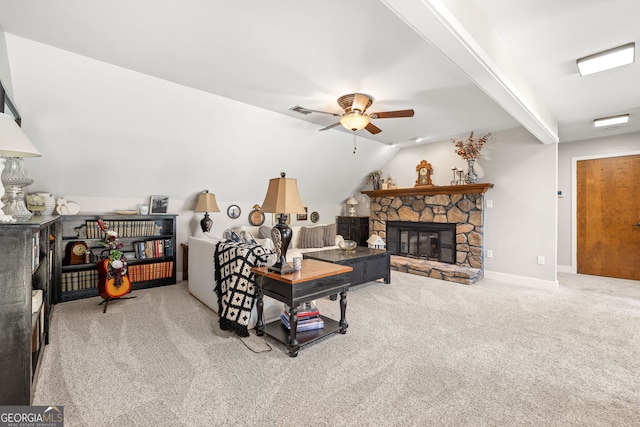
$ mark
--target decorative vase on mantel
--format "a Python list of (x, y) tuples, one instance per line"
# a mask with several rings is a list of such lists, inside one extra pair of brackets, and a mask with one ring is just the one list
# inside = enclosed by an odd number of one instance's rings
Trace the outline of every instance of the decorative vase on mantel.
[(374, 175), (372, 179), (373, 181), (373, 189), (376, 190), (381, 190), (382, 187), (381, 182), (381, 177), (377, 175), (375, 177)]
[(468, 166), (468, 170), (465, 176), (465, 182), (468, 184), (473, 184), (477, 183), (478, 179), (478, 175), (474, 169), (475, 159), (467, 159)]

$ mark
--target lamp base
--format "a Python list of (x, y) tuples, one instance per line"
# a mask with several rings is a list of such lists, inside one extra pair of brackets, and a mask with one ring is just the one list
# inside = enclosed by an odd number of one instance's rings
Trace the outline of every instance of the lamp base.
[(270, 267), (268, 267), (268, 271), (273, 272), (275, 272), (281, 274), (287, 274), (295, 272), (296, 270), (293, 266), (289, 265), (285, 260), (283, 264), (279, 262)]
[(208, 213), (204, 213), (206, 214), (200, 222), (201, 227), (203, 232), (208, 232), (211, 230), (213, 223)]
[(288, 264), (286, 260), (286, 255), (292, 236), (292, 230), (285, 222), (284, 215), (280, 215), (278, 223), (274, 227), (272, 234), (277, 230), (280, 235), (280, 246), (279, 251), (276, 251), (280, 258), (273, 266), (268, 267), (268, 271), (275, 272), (282, 274), (288, 274), (296, 271), (295, 268)]
[(8, 200), (4, 208), (4, 213), (11, 216), (18, 221), (27, 221), (32, 217), (32, 213), (28, 210), (24, 201), (24, 191), (21, 186), (13, 185), (6, 186)]

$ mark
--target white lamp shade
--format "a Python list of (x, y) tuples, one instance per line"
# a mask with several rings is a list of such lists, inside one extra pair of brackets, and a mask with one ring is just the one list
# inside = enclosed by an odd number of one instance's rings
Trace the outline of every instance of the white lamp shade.
[(41, 155), (12, 117), (4, 113), (0, 113), (0, 156), (5, 157), (28, 157), (41, 156)]
[(293, 214), (305, 214), (306, 212), (300, 199), (296, 179), (286, 178), (283, 172), (280, 178), (270, 179), (267, 193), (261, 208), (262, 212), (270, 213)]
[(356, 199), (352, 197), (346, 201), (346, 204), (351, 205), (357, 205), (358, 203)]

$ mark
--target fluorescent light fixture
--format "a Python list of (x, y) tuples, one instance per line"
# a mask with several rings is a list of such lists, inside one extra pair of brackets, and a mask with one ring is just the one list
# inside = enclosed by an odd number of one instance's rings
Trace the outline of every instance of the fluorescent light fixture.
[(602, 127), (614, 125), (618, 124), (627, 123), (629, 119), (629, 114), (625, 114), (621, 115), (602, 118), (594, 119), (594, 127)]
[(584, 76), (606, 70), (633, 63), (635, 58), (635, 43), (631, 43), (614, 48), (585, 57), (581, 58), (577, 60), (577, 65), (581, 76)]

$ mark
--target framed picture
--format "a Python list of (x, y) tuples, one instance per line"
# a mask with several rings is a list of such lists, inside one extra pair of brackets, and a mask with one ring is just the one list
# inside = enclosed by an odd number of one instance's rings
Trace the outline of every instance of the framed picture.
[(306, 221), (307, 219), (307, 212), (308, 208), (306, 207), (304, 207), (305, 213), (303, 214), (297, 214), (297, 221)]
[(319, 216), (318, 212), (312, 212), (310, 218), (313, 223), (317, 223), (319, 220)]
[(235, 219), (236, 219), (240, 216), (241, 212), (241, 210), (239, 206), (237, 205), (230, 205), (227, 210), (227, 214), (230, 218)]
[(152, 195), (150, 199), (150, 203), (149, 208), (150, 214), (167, 214), (168, 210), (169, 197), (165, 195)]
[(264, 213), (256, 209), (253, 209), (249, 214), (249, 219), (248, 217), (249, 223), (253, 226), (262, 226), (265, 220), (265, 216)]

